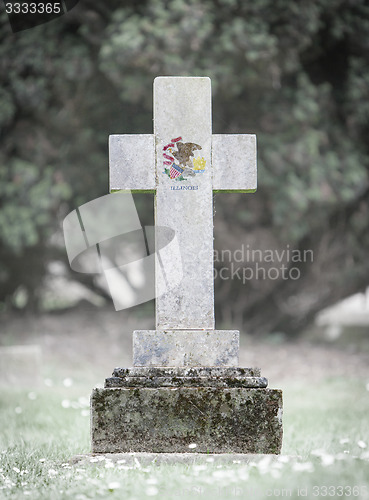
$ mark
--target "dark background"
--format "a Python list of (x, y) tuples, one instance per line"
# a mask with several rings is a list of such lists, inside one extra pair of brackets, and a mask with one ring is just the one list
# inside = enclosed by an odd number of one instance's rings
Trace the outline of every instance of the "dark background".
[[(0, 16), (0, 309), (3, 314), (42, 313), (47, 308), (44, 291), (56, 262), (67, 279), (80, 280), (97, 294), (107, 295), (92, 276), (74, 273), (69, 268), (61, 232), (62, 221), (69, 211), (108, 192), (108, 135), (112, 133), (152, 133), (152, 82), (157, 75), (210, 76), (213, 83), (213, 133), (256, 133), (258, 138), (258, 190), (256, 194), (217, 194), (215, 198), (215, 248), (234, 250), (248, 244), (250, 249), (280, 251), (285, 248), (314, 251), (314, 262), (285, 263), (300, 270), (300, 280), (253, 279), (244, 284), (239, 280), (215, 281), (217, 326), (233, 326), (249, 333), (281, 332), (293, 337), (310, 324), (318, 311), (353, 293), (364, 290), (369, 282), (369, 175), (369, 8), (364, 0), (308, 0), (301, 2), (282, 0), (176, 0), (81, 2), (69, 13), (49, 23), (13, 34), (4, 10)], [(136, 197), (143, 224), (152, 222), (152, 196), (142, 195)], [(132, 313), (154, 315), (151, 304), (136, 307)], [(63, 300), (51, 307), (63, 308)], [(245, 261), (241, 266), (256, 265)]]

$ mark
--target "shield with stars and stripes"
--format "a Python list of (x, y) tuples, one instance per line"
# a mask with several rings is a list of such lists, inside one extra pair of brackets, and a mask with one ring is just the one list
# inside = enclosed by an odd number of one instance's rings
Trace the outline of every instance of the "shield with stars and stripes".
[(170, 178), (173, 179), (177, 178), (178, 177), (183, 173), (184, 169), (183, 169), (179, 166), (174, 163), (173, 163), (170, 168)]

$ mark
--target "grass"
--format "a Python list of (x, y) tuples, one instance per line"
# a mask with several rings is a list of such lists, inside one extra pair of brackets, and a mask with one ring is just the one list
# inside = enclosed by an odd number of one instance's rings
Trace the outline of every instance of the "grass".
[(284, 443), (281, 457), (275, 461), (266, 456), (248, 464), (236, 463), (221, 465), (209, 458), (201, 465), (142, 465), (138, 460), (132, 465), (121, 463), (115, 464), (108, 460), (71, 465), (70, 460), (73, 455), (89, 453), (89, 446), (88, 386), (46, 387), (37, 391), (4, 390), (0, 391), (0, 498), (22, 499), (26, 497), (33, 499), (137, 499), (154, 497), (162, 499), (219, 499), (246, 498), (258, 499), (274, 497), (305, 498), (335, 497), (350, 498), (369, 498), (369, 395), (365, 380), (341, 378), (327, 379), (315, 385), (297, 381), (284, 386)]

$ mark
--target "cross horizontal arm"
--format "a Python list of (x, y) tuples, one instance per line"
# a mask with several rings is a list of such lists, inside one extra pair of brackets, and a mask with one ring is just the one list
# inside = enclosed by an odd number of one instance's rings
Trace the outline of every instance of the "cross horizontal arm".
[(226, 134), (222, 135), (214, 134), (212, 137), (212, 154), (213, 176), (213, 191), (220, 191), (247, 192), (255, 192), (257, 188), (256, 140), (256, 135), (250, 134)]
[(154, 192), (156, 188), (155, 163), (155, 144), (154, 135), (150, 134), (146, 134), (128, 135), (110, 135), (109, 140), (109, 157), (110, 179), (110, 192), (118, 190), (144, 192)]

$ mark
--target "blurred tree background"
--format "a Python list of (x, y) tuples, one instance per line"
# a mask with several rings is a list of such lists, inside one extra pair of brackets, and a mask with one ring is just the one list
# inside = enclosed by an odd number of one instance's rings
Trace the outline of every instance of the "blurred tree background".
[[(299, 268), (301, 279), (216, 280), (216, 315), (218, 325), (238, 327), (250, 333), (278, 331), (293, 335), (309, 324), (320, 309), (365, 288), (369, 282), (369, 7), (365, 0), (308, 0), (298, 3), (288, 0), (142, 0), (98, 2), (83, 0), (67, 15), (36, 28), (12, 34), (4, 11), (0, 17), (0, 134), (0, 303), (3, 311), (19, 307), (14, 299), (20, 289), (25, 293), (24, 310), (39, 311), (41, 292), (52, 262), (62, 261), (69, 270), (61, 236), (61, 221), (70, 210), (108, 192), (108, 135), (112, 133), (152, 133), (152, 82), (157, 75), (210, 76), (213, 82), (213, 133), (257, 133), (258, 139), (258, 194), (217, 194), (215, 198), (215, 249), (238, 249), (243, 245), (249, 249), (313, 251), (314, 262), (285, 262), (286, 266)], [(152, 198), (140, 198), (141, 212), (152, 215)], [(97, 291), (93, 277), (69, 272)], [(245, 261), (237, 266), (255, 267), (257, 263)], [(217, 261), (218, 269), (230, 263)]]

